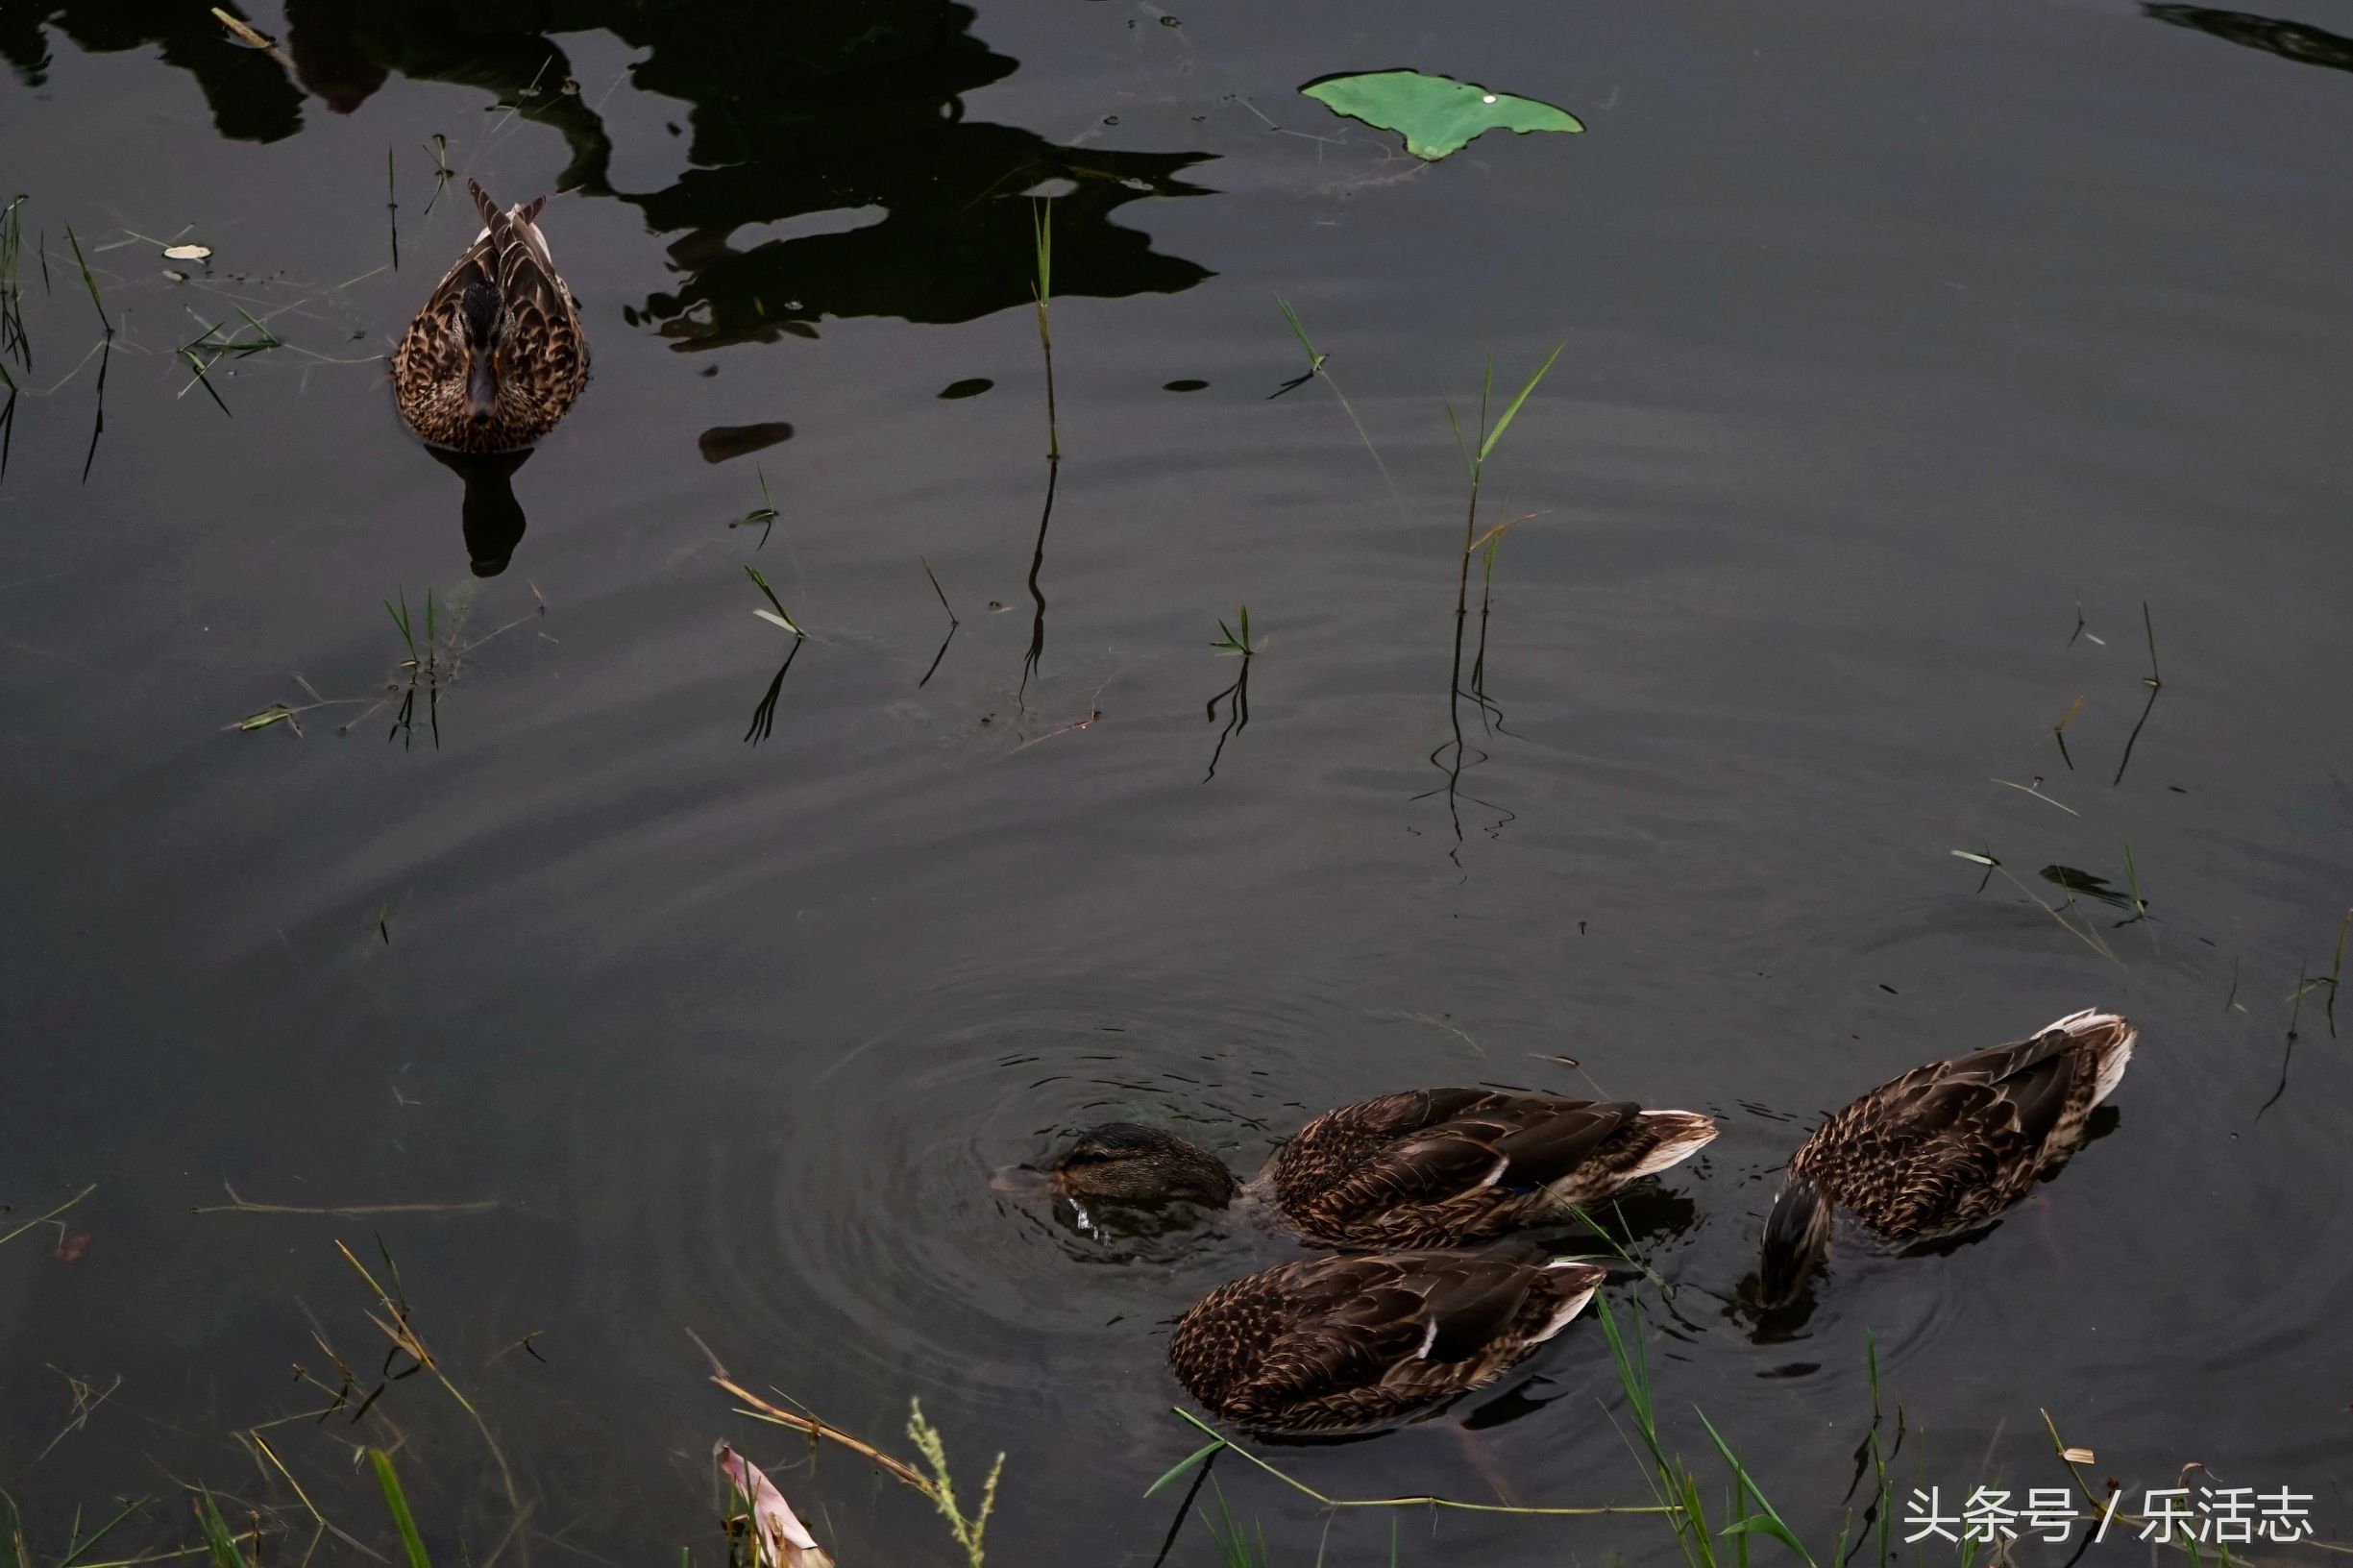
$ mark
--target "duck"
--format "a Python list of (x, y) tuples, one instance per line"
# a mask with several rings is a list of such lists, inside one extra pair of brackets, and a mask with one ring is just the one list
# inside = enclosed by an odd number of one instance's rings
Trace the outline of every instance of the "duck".
[(547, 203), (545, 195), (502, 210), (478, 183), (468, 180), (468, 190), (484, 225), (408, 326), (392, 358), (397, 404), (405, 422), (430, 446), (478, 454), (529, 449), (548, 434), (575, 402), (588, 380), (588, 352), (576, 299), (556, 270), (537, 221)]
[(1829, 1116), (1793, 1155), (1764, 1228), (1759, 1287), (1768, 1306), (1789, 1302), (1827, 1251), (1835, 1213), (1843, 1210), (1882, 1241), (1901, 1245), (1951, 1237), (1982, 1226), (2021, 1200), (2040, 1177), (2054, 1172), (2083, 1139), (2091, 1112), (2117, 1090), (2137, 1044), (2137, 1029), (2119, 1014), (2085, 1009), (2060, 1018), (2024, 1040), (1921, 1066), (1865, 1093)]
[(1213, 1154), (1162, 1130), (1121, 1121), (1083, 1133), (1045, 1174), (1052, 1189), (1077, 1203), (1189, 1201), (1209, 1208), (1267, 1203), (1305, 1237), (1330, 1245), (1364, 1249), (1447, 1248), (1573, 1216), (1573, 1211), (1690, 1157), (1716, 1136), (1715, 1122), (1703, 1114), (1540, 1093), (1455, 1086), (1391, 1093), (1332, 1110), (1312, 1119), (1273, 1156), (1259, 1177), (1244, 1185)]
[(1341, 1433), (1387, 1424), (1495, 1381), (1573, 1320), (1588, 1304), (1607, 1271), (1590, 1262), (1563, 1258), (1537, 1264), (1455, 1252), (1395, 1251), (1325, 1255), (1268, 1268), (1220, 1285), (1188, 1311), (1172, 1330), (1167, 1353), (1171, 1369), (1192, 1397), (1223, 1420), (1253, 1431), (1276, 1433)]

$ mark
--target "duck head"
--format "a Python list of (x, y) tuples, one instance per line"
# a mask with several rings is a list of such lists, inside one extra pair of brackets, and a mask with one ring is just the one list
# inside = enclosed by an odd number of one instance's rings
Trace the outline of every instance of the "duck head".
[(1163, 1131), (1129, 1123), (1109, 1123), (1085, 1132), (1055, 1163), (1048, 1176), (1055, 1190), (1073, 1199), (1134, 1203), (1151, 1203), (1183, 1200), (1215, 1208), (1230, 1204), (1239, 1186), (1226, 1166), (1211, 1153)]
[(1832, 1209), (1827, 1197), (1812, 1179), (1793, 1173), (1777, 1197), (1765, 1224), (1759, 1277), (1760, 1293), (1767, 1307), (1781, 1306), (1791, 1300), (1825, 1253), (1831, 1229)]

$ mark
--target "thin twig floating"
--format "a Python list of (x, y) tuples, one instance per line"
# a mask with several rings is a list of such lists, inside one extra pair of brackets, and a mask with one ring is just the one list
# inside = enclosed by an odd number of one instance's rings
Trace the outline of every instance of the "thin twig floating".
[(2119, 785), (2128, 766), (2135, 745), (2153, 708), (2162, 686), (2154, 643), (2153, 626), (2147, 602), (2144, 601), (2142, 607), (2150, 663), (2150, 673), (2142, 679), (2149, 694), (2143, 712), (2129, 735), (2111, 787)]
[[(2083, 1479), (2077, 1465), (2096, 1462), (2093, 1451), (2082, 1447), (2071, 1447), (2064, 1443), (2047, 1409), (2038, 1409), (2039, 1413), (2058, 1456), (2078, 1489), (2094, 1509), (2093, 1518), (2115, 1521), (2137, 1527), (2146, 1523), (2143, 1516), (2121, 1511), (2119, 1506), (2125, 1489), (2114, 1485), (2104, 1501)], [(2353, 1547), (2307, 1537), (2300, 1545), (2352, 1556)], [(2193, 1547), (2192, 1561), (2196, 1560)]]
[(291, 72), (295, 68), (279, 48), (275, 38), (258, 31), (245, 21), (220, 7), (212, 7), (209, 12), (241, 43), (269, 55)]
[(95, 1190), (96, 1183), (91, 1183), (68, 1199), (41, 1215), (26, 1221), (4, 1235), (0, 1235), (0, 1244), (4, 1244), (26, 1232), (53, 1219), (81, 1202)]
[(689, 1330), (688, 1335), (702, 1351), (711, 1367), (711, 1381), (749, 1408), (738, 1413), (802, 1432), (813, 1443), (821, 1439), (834, 1442), (872, 1461), (902, 1482), (937, 1503), (939, 1499), (934, 1483), (917, 1469), (846, 1432), (813, 1417), (781, 1409), (737, 1384), (702, 1339)]
[(2004, 779), (1993, 778), (1991, 782), (2022, 792), (2053, 805), (2071, 816), (2080, 817), (2080, 813), (2044, 794), (2036, 787)]
[(2073, 765), (2066, 745), (2064, 732), (2067, 726), (2086, 703), (2087, 696), (2079, 693), (2053, 727), (2053, 733), (2064, 762), (2070, 771), (2073, 772)]
[(194, 1207), (190, 1212), (195, 1214), (231, 1213), (337, 1216), (343, 1217), (399, 1213), (437, 1213), (483, 1212), (501, 1207), (501, 1200), (480, 1200), (453, 1203), (414, 1202), (331, 1207), (294, 1206), (245, 1201), (225, 1179), (223, 1186), (232, 1201), (225, 1205)]
[(1660, 1514), (1674, 1511), (1660, 1505), (1621, 1505), (1572, 1507), (1533, 1507), (1468, 1502), (1428, 1495), (1352, 1499), (1331, 1497), (1254, 1455), (1185, 1409), (1172, 1406), (1173, 1412), (1213, 1439), (1161, 1477), (1144, 1495), (1148, 1497), (1198, 1462), (1220, 1451), (1228, 1451), (1327, 1507), (1440, 1507), (1478, 1512), (1539, 1516), (1591, 1516), (1614, 1514)]

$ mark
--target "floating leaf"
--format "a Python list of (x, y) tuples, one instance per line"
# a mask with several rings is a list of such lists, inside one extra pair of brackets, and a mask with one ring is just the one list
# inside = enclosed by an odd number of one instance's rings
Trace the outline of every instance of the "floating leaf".
[(936, 395), (943, 400), (959, 400), (977, 396), (990, 390), (994, 384), (993, 380), (986, 378), (968, 378), (953, 381)]
[(2132, 907), (2132, 900), (2100, 876), (2072, 867), (2055, 864), (2045, 867), (2039, 874), (2043, 879), (2074, 893), (2080, 893), (2120, 908)]
[(1577, 118), (1556, 106), (1411, 69), (1321, 77), (1299, 89), (1342, 114), (1404, 135), (1408, 151), (1433, 162), (1457, 151), (1486, 131), (1500, 129), (1522, 133), (1540, 131), (1580, 133), (1585, 128)]
[(201, 261), (207, 259), (213, 254), (211, 248), (201, 244), (183, 244), (167, 247), (161, 254), (168, 259), (187, 261)]
[(715, 1456), (721, 1471), (735, 1493), (748, 1505), (755, 1543), (752, 1560), (764, 1568), (830, 1568), (831, 1558), (822, 1551), (775, 1486), (763, 1472), (723, 1442), (719, 1445)]
[(278, 703), (239, 720), (235, 727), (247, 731), (261, 729), (280, 723), (290, 722), (294, 716), (293, 709), (282, 703)]

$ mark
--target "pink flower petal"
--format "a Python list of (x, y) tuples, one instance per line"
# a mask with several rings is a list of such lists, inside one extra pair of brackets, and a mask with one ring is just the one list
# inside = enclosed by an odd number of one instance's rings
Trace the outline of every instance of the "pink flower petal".
[(749, 1503), (756, 1536), (761, 1545), (763, 1559), (773, 1568), (831, 1568), (831, 1560), (820, 1548), (774, 1484), (754, 1465), (723, 1441), (715, 1457), (723, 1475)]

